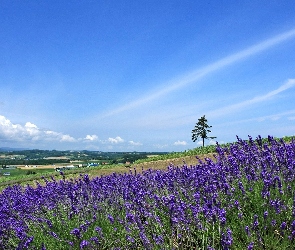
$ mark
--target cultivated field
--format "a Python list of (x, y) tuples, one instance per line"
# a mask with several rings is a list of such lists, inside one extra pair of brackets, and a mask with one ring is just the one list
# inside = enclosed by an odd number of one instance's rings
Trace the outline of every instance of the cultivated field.
[(263, 141), (259, 136), (255, 141), (250, 138), (246, 141), (240, 139), (235, 143), (222, 147), (216, 147), (216, 157), (211, 154), (204, 156), (200, 163), (195, 157), (183, 155), (180, 159), (163, 160), (156, 162), (140, 163), (130, 168), (118, 167), (116, 172), (111, 169), (94, 169), (76, 176), (62, 174), (58, 177), (41, 178), (35, 185), (24, 186), (18, 185), (8, 187), (0, 194), (0, 249), (7, 249), (250, 249), (294, 249), (295, 241), (295, 141), (276, 140), (271, 137)]

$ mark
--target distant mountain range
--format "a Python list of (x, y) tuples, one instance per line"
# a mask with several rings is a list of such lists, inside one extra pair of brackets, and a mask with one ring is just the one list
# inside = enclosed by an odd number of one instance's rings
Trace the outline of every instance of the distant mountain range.
[(0, 152), (16, 151), (29, 150), (29, 148), (16, 148), (4, 147), (0, 147)]

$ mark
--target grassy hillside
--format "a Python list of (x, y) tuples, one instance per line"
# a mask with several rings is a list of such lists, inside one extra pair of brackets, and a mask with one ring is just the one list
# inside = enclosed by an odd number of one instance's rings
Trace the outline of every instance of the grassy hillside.
[[(250, 137), (248, 141), (238, 139), (236, 143), (221, 147), (216, 146), (216, 153), (200, 153), (197, 160), (195, 156), (185, 155), (189, 152), (178, 153), (178, 157), (139, 163), (128, 168), (121, 165), (97, 169), (84, 169), (88, 174), (67, 171), (54, 178), (47, 177), (29, 186), (11, 186), (2, 191), (0, 198), (1, 210), (0, 249), (210, 249), (294, 249), (295, 239), (295, 191), (295, 141), (287, 142), (269, 137), (267, 142), (259, 137), (255, 142)], [(140, 169), (151, 169), (139, 175)], [(131, 172), (128, 174), (119, 174), (110, 172)], [(92, 178), (100, 175), (106, 175), (99, 178)], [(190, 167), (188, 161), (193, 161)], [(166, 170), (159, 170), (163, 166)], [(64, 180), (57, 181), (58, 177)]]
[[(167, 169), (168, 165), (180, 166), (185, 165), (189, 166), (191, 165), (193, 166), (199, 163), (199, 161), (196, 156), (201, 159), (208, 158), (214, 159), (214, 155), (216, 152), (216, 145), (210, 145), (203, 147), (198, 147), (190, 150), (186, 150), (182, 152), (173, 152), (169, 154), (161, 155), (152, 157), (142, 160), (136, 160), (132, 165), (127, 166), (120, 164), (107, 165), (89, 168), (77, 169), (64, 172), (62, 177), (59, 172), (55, 172), (43, 170), (39, 171), (34, 170), (37, 174), (30, 175), (26, 175), (26, 172), (22, 175), (19, 170), (15, 170), (16, 173), (9, 177), (0, 177), (0, 190), (1, 190), (8, 186), (16, 184), (25, 185), (29, 184), (35, 186), (36, 181), (43, 183), (44, 176), (46, 180), (52, 176), (57, 180), (62, 178), (67, 179), (76, 179), (80, 178), (80, 175), (87, 174), (92, 178), (97, 176), (108, 175), (114, 173), (129, 173), (132, 169), (132, 172), (135, 168), (137, 172), (141, 172), (142, 170), (153, 169)], [(295, 139), (295, 136), (286, 136), (282, 138), (286, 143), (291, 142), (292, 138)], [(230, 147), (230, 145), (235, 143), (220, 144), (221, 147)], [(265, 138), (261, 138), (263, 143), (267, 143), (269, 139)], [(275, 138), (276, 140), (280, 140), (280, 138)]]

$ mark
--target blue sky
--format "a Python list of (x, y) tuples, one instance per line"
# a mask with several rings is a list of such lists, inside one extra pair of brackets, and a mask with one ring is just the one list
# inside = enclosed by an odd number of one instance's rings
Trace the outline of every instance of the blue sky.
[(295, 2), (290, 0), (282, 1), (267, 0), (241, 1), (194, 1), (190, 0), (148, 1), (20, 1), (0, 1), (0, 147), (17, 147), (65, 150), (136, 151), (182, 151), (196, 147), (201, 143), (191, 141), (191, 132), (199, 118), (205, 114), (212, 129), (211, 136), (216, 136), (215, 141), (206, 140), (207, 144), (236, 141), (236, 135), (242, 138), (271, 135), (278, 137), (295, 135)]

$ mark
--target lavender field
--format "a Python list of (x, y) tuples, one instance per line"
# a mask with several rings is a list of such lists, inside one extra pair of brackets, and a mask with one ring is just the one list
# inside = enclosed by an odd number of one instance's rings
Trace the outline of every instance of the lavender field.
[(75, 180), (62, 179), (58, 181), (54, 179), (44, 180), (45, 184), (37, 184), (37, 187), (15, 185), (4, 189), (0, 195), (0, 249), (294, 249), (295, 243), (295, 140), (287, 143), (282, 140), (275, 140), (269, 136), (266, 143), (259, 137), (254, 141), (250, 136), (247, 141), (240, 139), (224, 148), (217, 145), (215, 159), (207, 159), (194, 166), (168, 166), (167, 170), (147, 170), (139, 174), (134, 169), (128, 174), (114, 174), (91, 179), (86, 174)]

